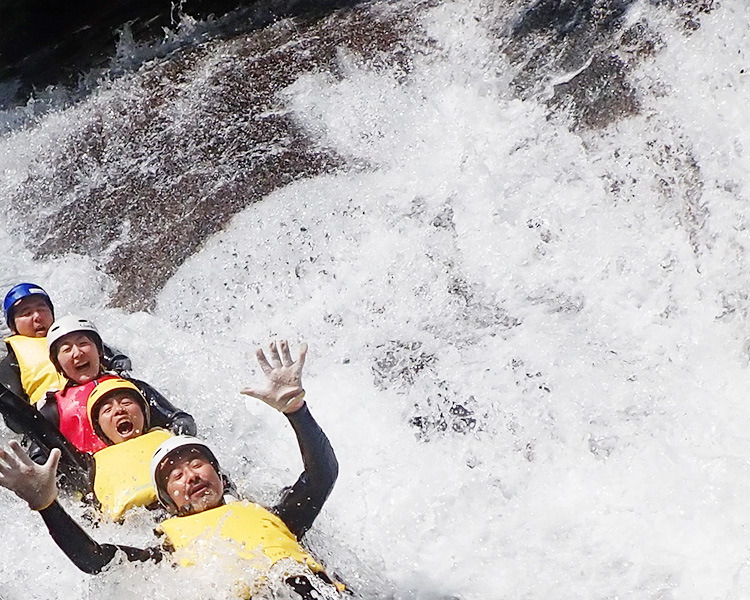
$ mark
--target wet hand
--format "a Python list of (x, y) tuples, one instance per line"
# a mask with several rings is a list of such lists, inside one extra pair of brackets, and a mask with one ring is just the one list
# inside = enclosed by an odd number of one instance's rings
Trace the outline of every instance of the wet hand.
[(132, 369), (131, 359), (127, 356), (121, 354), (117, 354), (110, 359), (107, 368), (115, 372), (122, 377), (123, 376), (128, 376)]
[(53, 449), (44, 465), (39, 465), (30, 459), (17, 441), (13, 440), (9, 442), (11, 453), (0, 448), (0, 486), (12, 491), (19, 497), (27, 502), (32, 510), (42, 510), (52, 504), (57, 499), (56, 471), (61, 454), (59, 449)]
[(267, 379), (266, 384), (261, 387), (247, 387), (241, 390), (242, 394), (257, 398), (283, 413), (292, 413), (304, 406), (304, 391), (301, 380), (302, 371), (308, 347), (305, 342), (300, 345), (298, 360), (293, 362), (287, 341), (282, 340), (278, 342), (272, 341), (268, 347), (268, 357), (261, 347), (256, 350), (257, 360)]

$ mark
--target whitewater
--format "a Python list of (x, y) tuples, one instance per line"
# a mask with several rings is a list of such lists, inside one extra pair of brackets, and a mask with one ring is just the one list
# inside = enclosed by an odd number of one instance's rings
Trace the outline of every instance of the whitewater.
[[(281, 415), (237, 391), (263, 377), (254, 360), (255, 348), (273, 338), (311, 345), (303, 379), (310, 409), (329, 437), (341, 464), (336, 487), (306, 539), (314, 554), (361, 598), (427, 599), (738, 599), (750, 597), (750, 363), (750, 303), (747, 250), (750, 246), (750, 124), (745, 113), (750, 95), (750, 3), (728, 0), (704, 16), (689, 36), (662, 2), (635, 2), (626, 15), (657, 30), (664, 44), (630, 75), (641, 108), (600, 128), (572, 128), (564, 110), (550, 110), (551, 81), (523, 99), (513, 89), (514, 68), (503, 54), (504, 35), (517, 12), (475, 0), (438, 1), (421, 12), (416, 26), (422, 51), (414, 56), (409, 72), (339, 52), (340, 78), (311, 70), (277, 93), (277, 107), (318, 147), (343, 158), (342, 166), (284, 185), (238, 213), (177, 269), (147, 311), (113, 307), (118, 281), (100, 267), (103, 257), (71, 253), (43, 258), (34, 255), (5, 211), (0, 218), (0, 284), (35, 280), (52, 294), (57, 314), (80, 313), (94, 320), (107, 342), (127, 352), (138, 375), (190, 413), (243, 493), (268, 505), (302, 470), (292, 430)], [(193, 569), (123, 563), (98, 576), (82, 575), (56, 548), (39, 517), (8, 492), (0, 490), (4, 560), (0, 562), (0, 596), (4, 600), (65, 598), (156, 599), (231, 598), (230, 583), (215, 567), (216, 557)], [(45, 146), (87, 117), (89, 107), (123, 93), (148, 71), (149, 63), (79, 101), (20, 124), (0, 140), (1, 193), (21, 187)], [(155, 543), (150, 515), (138, 511), (128, 523), (91, 525), (85, 509), (68, 499), (65, 504), (96, 540), (144, 547)], [(60, 202), (85, 202), (85, 190)], [(13, 434), (1, 428), (4, 445)]]

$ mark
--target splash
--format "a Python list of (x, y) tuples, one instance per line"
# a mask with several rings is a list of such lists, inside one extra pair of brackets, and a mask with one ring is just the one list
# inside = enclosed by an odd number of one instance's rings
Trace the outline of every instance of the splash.
[[(623, 3), (591, 22), (573, 13), (562, 29), (542, 27), (549, 3), (500, 7), (468, 1), (425, 4), (405, 13), (400, 3), (373, 4), (367, 20), (347, 21), (349, 29), (381, 19), (399, 34), (363, 53), (350, 45), (336, 44), (326, 65), (297, 72), (272, 94), (272, 106), (312, 156), (336, 157), (328, 166), (274, 186), (230, 213), (170, 270), (164, 286), (153, 286), (154, 310), (128, 314), (91, 299), (105, 286), (109, 298), (118, 297), (117, 278), (96, 271), (106, 253), (87, 247), (82, 258), (34, 258), (5, 230), (7, 276), (35, 268), (69, 307), (86, 300), (111, 341), (129, 350), (139, 371), (190, 410), (245, 493), (267, 503), (298, 474), (297, 449), (282, 417), (238, 396), (237, 390), (254, 378), (252, 347), (274, 336), (311, 342), (305, 381), (310, 407), (330, 437), (341, 462), (341, 479), (307, 540), (314, 552), (363, 598), (693, 598), (746, 596), (747, 406), (744, 389), (748, 363), (746, 269), (747, 128), (741, 115), (748, 92), (747, 61), (749, 10), (739, 1), (708, 7), (639, 2)], [(93, 584), (97, 595), (183, 598), (180, 575), (164, 567), (128, 565)], [(41, 553), (73, 590), (89, 588), (53, 549), (40, 524), (9, 499), (2, 505), (27, 529), (17, 563), (4, 571), (29, 576), (31, 556)], [(6, 141), (4, 164), (19, 187), (48, 127), (81, 129), (97, 99)], [(96, 539), (143, 545), (149, 531), (146, 517), (120, 528), (99, 528)], [(207, 79), (239, 41), (215, 42), (199, 64)], [(576, 39), (600, 42), (589, 58), (572, 54)], [(214, 590), (209, 572), (190, 575), (191, 589)], [(215, 186), (227, 185), (233, 163), (217, 161)], [(616, 98), (615, 89), (627, 90), (623, 111), (601, 98)], [(46, 579), (40, 598), (62, 593)], [(294, 22), (282, 22), (264, 35), (293, 30)], [(613, 92), (586, 101), (585, 89)], [(117, 99), (125, 85), (100, 92)], [(197, 119), (186, 99), (181, 114)], [(38, 144), (21, 153), (19, 139)], [(59, 173), (45, 158), (39, 168)], [(123, 243), (136, 235), (122, 226)], [(303, 43), (290, 35), (284, 48)]]

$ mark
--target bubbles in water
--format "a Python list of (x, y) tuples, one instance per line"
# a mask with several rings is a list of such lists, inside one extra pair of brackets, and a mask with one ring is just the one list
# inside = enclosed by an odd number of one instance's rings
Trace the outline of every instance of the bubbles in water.
[[(272, 336), (311, 342), (304, 380), (311, 409), (331, 439), (341, 464), (340, 481), (308, 538), (316, 554), (365, 598), (535, 598), (579, 596), (645, 598), (742, 597), (746, 584), (747, 410), (744, 384), (748, 354), (745, 260), (748, 130), (741, 115), (747, 93), (745, 54), (749, 11), (736, 2), (699, 15), (700, 27), (686, 35), (682, 17), (665, 6), (634, 3), (627, 18), (658, 34), (661, 45), (629, 73), (639, 109), (600, 128), (570, 130), (564, 114), (552, 115), (542, 92), (518, 98), (511, 84), (520, 67), (499, 53), (498, 23), (475, 18), (481, 3), (450, 1), (421, 12), (408, 61), (367, 61), (342, 50), (336, 74), (312, 70), (278, 93), (279, 107), (318, 148), (345, 158), (348, 167), (284, 186), (243, 211), (180, 267), (159, 296), (153, 315), (104, 308), (116, 285), (97, 270), (96, 257), (64, 257), (37, 262), (17, 242), (8, 223), (0, 231), (8, 284), (27, 272), (60, 296), (62, 305), (91, 308), (106, 337), (130, 352), (138, 372), (191, 412), (242, 491), (268, 504), (299, 472), (298, 450), (283, 418), (236, 392), (256, 379), (252, 349)], [(123, 565), (93, 582), (89, 595), (183, 597), (184, 582), (220, 598), (229, 583), (200, 568), (187, 576), (164, 565)], [(3, 506), (19, 525), (10, 534), (20, 548), (20, 562), (3, 568), (9, 582), (35, 574), (30, 551), (58, 570), (67, 587), (86, 595), (87, 583), (57, 554), (39, 522), (8, 500)], [(34, 130), (8, 142), (1, 152), (7, 186), (22, 185), (21, 168), (44, 133)], [(152, 540), (146, 520), (117, 529), (103, 525), (94, 537), (142, 546)], [(58, 586), (45, 579), (36, 597), (61, 597)]]

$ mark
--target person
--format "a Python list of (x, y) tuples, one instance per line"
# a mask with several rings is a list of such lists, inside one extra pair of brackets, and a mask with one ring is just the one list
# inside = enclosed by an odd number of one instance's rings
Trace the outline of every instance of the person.
[[(90, 394), (102, 382), (118, 378), (117, 374), (105, 370), (103, 356), (104, 348), (101, 336), (92, 322), (80, 316), (68, 315), (55, 321), (46, 336), (49, 361), (65, 379), (64, 385), (58, 390), (50, 391), (37, 406), (42, 415), (57, 427), (81, 452), (92, 453), (99, 451), (108, 445), (92, 428), (87, 413)], [(152, 426), (165, 428), (179, 434), (196, 435), (196, 425), (192, 415), (178, 409), (148, 383), (126, 376), (147, 400)], [(35, 446), (31, 451), (32, 457), (45, 459), (48, 454)]]
[[(4, 316), (11, 333), (5, 340), (6, 353), (0, 362), (0, 384), (13, 395), (33, 405), (43, 398), (49, 389), (61, 389), (65, 382), (59, 373), (49, 361), (46, 340), (47, 333), (54, 321), (54, 306), (48, 294), (42, 287), (32, 283), (25, 282), (13, 286), (4, 297)], [(102, 361), (106, 369), (121, 373), (131, 370), (130, 358), (102, 343)], [(28, 421), (28, 414), (22, 410), (20, 415), (13, 408), (17, 403), (9, 401), (0, 403), (0, 410), (8, 427), (16, 433), (26, 433), (20, 423)], [(8, 394), (2, 393), (2, 397), (11, 398)]]
[(214, 453), (203, 441), (189, 436), (176, 436), (162, 442), (151, 459), (151, 479), (158, 498), (170, 515), (159, 527), (167, 539), (160, 545), (143, 548), (97, 543), (67, 514), (58, 501), (58, 491), (55, 474), (60, 454), (55, 448), (43, 466), (32, 461), (16, 441), (10, 441), (10, 451), (0, 450), (0, 484), (27, 502), (31, 509), (39, 512), (55, 542), (79, 569), (88, 573), (99, 573), (121, 550), (129, 561), (161, 561), (167, 553), (198, 551), (198, 541), (213, 537), (231, 541), (239, 559), (247, 560), (258, 577), (250, 585), (250, 594), (262, 584), (263, 574), (275, 569), (287, 585), (305, 600), (323, 597), (336, 597), (340, 588), (299, 542), (311, 526), (331, 492), (338, 475), (338, 462), (328, 439), (308, 410), (301, 378), (307, 350), (307, 344), (301, 344), (298, 360), (294, 363), (286, 341), (270, 344), (268, 358), (260, 348), (256, 356), (268, 382), (262, 388), (244, 388), (241, 393), (257, 398), (285, 414), (296, 434), (305, 468), (294, 485), (283, 490), (280, 500), (270, 510), (252, 502), (239, 500), (225, 493), (225, 476)]
[(9, 291), (4, 300), (4, 309), (5, 319), (12, 335), (4, 339), (8, 353), (0, 363), (0, 378), (16, 394), (34, 404), (40, 399), (49, 388), (63, 384), (58, 373), (48, 364), (45, 337), (54, 319), (54, 307), (49, 296), (43, 288), (31, 283), (23, 283), (15, 286)]
[(99, 383), (90, 394), (87, 404), (88, 422), (95, 433), (106, 445), (94, 453), (90, 473), (94, 495), (103, 513), (114, 520), (122, 520), (127, 510), (137, 506), (154, 507), (157, 503), (157, 496), (150, 480), (149, 461), (162, 442), (173, 437), (173, 433), (159, 427), (152, 427), (150, 406), (137, 386), (130, 381), (114, 378)]

